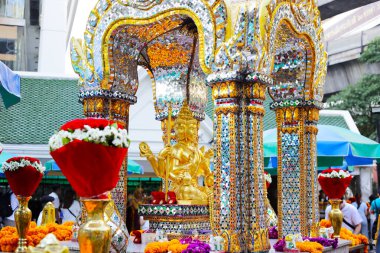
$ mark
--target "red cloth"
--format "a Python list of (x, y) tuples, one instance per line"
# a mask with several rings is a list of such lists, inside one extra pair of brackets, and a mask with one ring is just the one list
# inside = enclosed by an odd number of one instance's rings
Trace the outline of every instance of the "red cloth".
[(117, 184), (119, 177), (119, 172), (128, 150), (127, 148), (121, 148), (105, 146), (100, 144), (96, 144), (78, 140), (75, 140), (52, 152), (51, 154), (63, 173), (79, 196), (84, 197), (95, 197), (113, 189)]
[[(322, 189), (329, 198), (330, 199), (338, 199), (342, 198), (344, 194), (347, 187), (349, 186), (352, 179), (352, 178), (351, 174), (349, 177), (343, 178), (331, 178), (320, 176), (319, 175), (318, 180), (320, 184)], [(328, 169), (321, 172), (324, 174), (330, 173), (334, 170), (338, 172), (339, 172), (340, 169)]]
[(43, 174), (36, 170), (34, 167), (30, 166), (25, 166), (27, 167), (22, 167), (14, 171), (5, 171), (4, 173), (9, 183), (10, 187), (14, 193), (15, 195), (28, 196), (32, 196), (35, 191), (37, 188), (43, 176)]
[(166, 203), (165, 198), (165, 193), (160, 191), (153, 191), (152, 193), (151, 191), (152, 198), (153, 196), (152, 204), (164, 204)]
[(175, 192), (171, 191), (169, 191), (168, 194), (168, 204), (177, 204), (176, 196)]

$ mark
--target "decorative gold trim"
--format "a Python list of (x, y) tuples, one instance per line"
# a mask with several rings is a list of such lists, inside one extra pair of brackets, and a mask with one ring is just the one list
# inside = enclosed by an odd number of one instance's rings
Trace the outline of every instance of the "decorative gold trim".
[(212, 96), (215, 101), (215, 99), (226, 98), (237, 98), (238, 96), (238, 88), (239, 84), (237, 82), (233, 81), (228, 81), (224, 82), (213, 84), (212, 92)]
[(230, 144), (229, 142), (230, 150), (230, 200), (229, 198), (230, 206), (230, 218), (229, 223), (230, 221), (229, 227), (232, 231), (237, 229), (237, 208), (236, 193), (237, 195), (236, 188), (236, 184), (237, 176), (236, 171), (238, 168), (238, 163), (237, 159), (238, 155), (235, 153), (237, 152), (236, 147), (236, 131), (237, 133), (236, 124), (236, 116), (234, 113), (230, 113), (229, 116), (229, 136)]
[(308, 201), (307, 200), (307, 189), (308, 187), (306, 179), (307, 175), (307, 170), (305, 161), (306, 159), (305, 155), (306, 151), (305, 142), (305, 110), (301, 108), (300, 112), (299, 131), (298, 133), (299, 137), (299, 152), (300, 174), (300, 220), (301, 224), (300, 230), (302, 235), (306, 236), (309, 235), (307, 227), (307, 205)]
[(222, 114), (226, 115), (233, 114), (237, 114), (239, 110), (239, 107), (235, 105), (230, 105), (232, 106), (223, 106), (215, 108), (215, 114), (218, 115)]
[(281, 117), (282, 111), (283, 110), (279, 109), (275, 111), (276, 115), (277, 131), (277, 142), (278, 152), (277, 150), (278, 156), (277, 166), (278, 170), (278, 188), (277, 192), (278, 206), (278, 231), (279, 239), (283, 237), (282, 225), (283, 215), (283, 205), (282, 192), (283, 188), (282, 183), (283, 178), (282, 177), (282, 130), (283, 132), (282, 126), (282, 122)]
[(265, 112), (265, 109), (263, 107), (255, 106), (247, 106), (247, 110), (252, 113), (255, 114), (259, 115), (264, 116)]

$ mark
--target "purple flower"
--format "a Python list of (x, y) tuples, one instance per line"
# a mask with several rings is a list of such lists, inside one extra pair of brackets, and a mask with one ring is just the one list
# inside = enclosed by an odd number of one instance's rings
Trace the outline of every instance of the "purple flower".
[(193, 240), (189, 245), (187, 249), (181, 252), (184, 253), (209, 253), (210, 251), (211, 250), (209, 245), (205, 243), (198, 240)]
[(286, 244), (284, 239), (281, 239), (277, 241), (273, 246), (273, 247), (276, 251), (283, 252), (286, 245)]
[(277, 228), (278, 227), (274, 226), (270, 228), (269, 231), (269, 238), (272, 239), (278, 239), (278, 233)]
[(183, 244), (190, 244), (192, 242), (192, 238), (188, 236), (189, 237), (185, 237), (181, 239), (180, 238), (180, 243)]
[(303, 240), (308, 240), (308, 241), (320, 243), (322, 246), (327, 247), (333, 247), (331, 248), (336, 249), (338, 245), (338, 240), (337, 238), (333, 239), (329, 239), (321, 237), (314, 238), (308, 237), (303, 237)]

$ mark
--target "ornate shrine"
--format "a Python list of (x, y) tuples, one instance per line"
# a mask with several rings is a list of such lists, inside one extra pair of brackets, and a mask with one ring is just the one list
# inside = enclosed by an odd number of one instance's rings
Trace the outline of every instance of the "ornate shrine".
[[(116, 120), (128, 127), (129, 107), (137, 101), (136, 92), (139, 86), (136, 66), (143, 66), (152, 78), (156, 119), (162, 122), (163, 139), (166, 145), (169, 140), (176, 141), (167, 130), (169, 106), (173, 109), (171, 116), (175, 119), (186, 100), (194, 117), (199, 123), (204, 117), (204, 111), (207, 100), (207, 85), (211, 88), (215, 107), (214, 122), (214, 182), (213, 201), (210, 205), (211, 226), (214, 234), (223, 236), (226, 240), (226, 251), (233, 252), (245, 251), (264, 252), (269, 250), (268, 230), (266, 224), (266, 192), (264, 174), (263, 139), (263, 105), (267, 88), (272, 99), (271, 109), (275, 110), (278, 129), (278, 214), (279, 236), (298, 233), (307, 235), (318, 218), (316, 155), (316, 127), (323, 94), (323, 87), (326, 70), (326, 55), (322, 42), (322, 30), (316, 0), (268, 0), (264, 1), (234, 0), (100, 0), (89, 16), (84, 40), (72, 40), (71, 58), (81, 86), (80, 98), (83, 103), (85, 116), (107, 118)], [(119, 184), (112, 194), (120, 213), (124, 216), (126, 199), (126, 164), (121, 171)]]

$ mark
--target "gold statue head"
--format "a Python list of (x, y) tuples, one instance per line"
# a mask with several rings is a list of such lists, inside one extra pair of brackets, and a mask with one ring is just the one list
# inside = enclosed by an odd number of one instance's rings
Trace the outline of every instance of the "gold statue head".
[(185, 101), (174, 123), (174, 129), (176, 133), (177, 140), (180, 141), (186, 141), (197, 142), (198, 136), (198, 124), (197, 120), (193, 117), (192, 113), (186, 101)]

